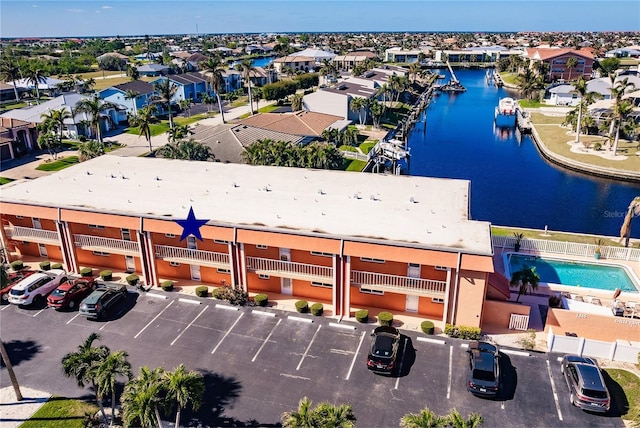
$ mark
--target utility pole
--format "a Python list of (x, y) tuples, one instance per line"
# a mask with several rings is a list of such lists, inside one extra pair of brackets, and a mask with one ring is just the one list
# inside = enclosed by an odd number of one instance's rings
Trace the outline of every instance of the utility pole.
[(22, 401), (23, 399), (17, 379), (14, 372), (3, 342), (0, 339), (0, 353), (3, 360), (7, 368), (12, 385), (14, 389), (17, 401)]

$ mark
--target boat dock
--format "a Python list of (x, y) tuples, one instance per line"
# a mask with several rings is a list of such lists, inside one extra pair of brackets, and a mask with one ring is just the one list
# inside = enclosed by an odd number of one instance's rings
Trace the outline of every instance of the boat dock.
[(516, 125), (519, 130), (522, 134), (528, 134), (532, 133), (532, 125), (529, 117), (527, 113), (520, 108), (516, 108)]
[(457, 78), (449, 61), (447, 61), (446, 64), (448, 68), (451, 75), (451, 80), (447, 83), (438, 87), (437, 89), (442, 92), (465, 92), (466, 88), (461, 84)]
[(500, 87), (504, 86), (504, 82), (502, 78), (495, 68), (490, 70), (487, 70), (485, 74), (485, 79), (488, 85), (491, 86)]

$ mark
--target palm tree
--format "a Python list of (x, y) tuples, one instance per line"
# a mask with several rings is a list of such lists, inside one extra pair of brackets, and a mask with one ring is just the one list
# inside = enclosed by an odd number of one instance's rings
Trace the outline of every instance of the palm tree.
[(184, 139), (188, 136), (193, 134), (194, 132), (190, 129), (189, 125), (183, 124), (176, 124), (173, 129), (168, 130), (168, 138), (169, 142), (176, 142)]
[(413, 76), (412, 83), (414, 84), (416, 80), (418, 74), (421, 69), (421, 66), (419, 62), (413, 62), (415, 63), (411, 63), (409, 67), (410, 72), (410, 76)]
[(223, 124), (226, 123), (224, 118), (224, 114), (222, 106), (221, 96), (220, 95), (224, 87), (224, 79), (223, 72), (224, 70), (219, 60), (211, 58), (205, 62), (204, 61), (199, 64), (200, 69), (203, 70), (205, 75), (208, 74), (210, 84), (216, 95), (218, 102), (219, 109), (221, 116)]
[(313, 417), (313, 410), (311, 409), (312, 401), (307, 397), (305, 397), (299, 401), (298, 411), (294, 412), (284, 412), (281, 417), (283, 423), (283, 427), (288, 428), (315, 428)]
[(180, 427), (180, 420), (181, 410), (189, 404), (191, 404), (194, 411), (199, 409), (205, 388), (203, 377), (200, 373), (193, 371), (187, 372), (184, 364), (180, 364), (174, 371), (165, 373), (165, 377), (167, 393), (169, 397), (173, 396), (176, 400), (177, 406), (175, 427)]
[(250, 114), (253, 115), (254, 113), (252, 101), (252, 88), (251, 75), (255, 70), (252, 64), (252, 60), (246, 59), (237, 65), (237, 67), (241, 73), (243, 78), (248, 86), (248, 93), (250, 110)]
[(78, 153), (79, 161), (82, 162), (102, 155), (105, 153), (104, 146), (96, 141), (92, 140), (78, 145)]
[(14, 60), (7, 56), (5, 56), (0, 63), (0, 80), (7, 82), (12, 82), (16, 102), (19, 102), (19, 94), (17, 88), (16, 82), (20, 77), (20, 70), (18, 64)]
[(153, 148), (151, 142), (151, 125), (158, 121), (155, 115), (157, 111), (157, 107), (154, 105), (147, 105), (142, 108), (138, 111), (138, 115), (129, 117), (129, 122), (134, 126), (138, 126), (138, 135), (142, 136), (143, 134), (149, 145), (149, 150), (153, 152)]
[(187, 112), (188, 117), (190, 117), (190, 110), (192, 103), (191, 99), (181, 99), (179, 102), (179, 106), (181, 110), (186, 110)]
[(133, 114), (137, 116), (137, 97), (141, 95), (140, 94), (139, 92), (131, 89), (128, 89), (125, 93), (124, 99), (127, 100), (132, 100), (133, 106)]
[[(3, 342), (0, 339), (0, 353), (2, 360), (4, 364), (7, 369), (16, 397), (16, 401), (22, 401), (23, 397), (21, 393), (20, 387), (14, 372), (13, 367), (5, 347)], [(4, 275), (4, 267), (2, 267), (3, 271), (3, 277)]]
[(567, 60), (566, 64), (566, 68), (570, 69), (569, 70), (569, 73), (567, 81), (571, 81), (571, 75), (572, 69), (573, 69), (577, 66), (578, 62), (578, 59), (575, 57), (571, 57)]
[(100, 400), (106, 394), (111, 393), (111, 421), (114, 422), (116, 399), (115, 395), (116, 391), (115, 384), (118, 377), (126, 377), (129, 381), (133, 376), (131, 369), (131, 365), (127, 359), (129, 354), (124, 351), (116, 351), (108, 355), (95, 371), (98, 395)]
[(324, 77), (325, 79), (325, 84), (327, 83), (326, 76), (330, 75), (334, 75), (337, 74), (337, 70), (334, 63), (331, 60), (327, 59), (323, 59), (321, 68), (319, 70), (320, 75)]
[(518, 287), (518, 294), (516, 302), (519, 302), (520, 295), (525, 295), (537, 289), (540, 278), (535, 269), (535, 267), (529, 267), (525, 266), (519, 271), (513, 273), (511, 278), (510, 285), (513, 287)]
[(400, 426), (404, 428), (433, 428), (446, 427), (448, 424), (448, 417), (437, 416), (433, 411), (426, 407), (416, 414), (410, 413), (403, 416), (400, 421)]
[(256, 105), (255, 109), (258, 110), (259, 110), (259, 101), (262, 97), (262, 88), (260, 87), (254, 87), (252, 91), (252, 95), (254, 102), (255, 100)]
[(472, 413), (467, 419), (464, 419), (457, 409), (453, 408), (448, 416), (448, 425), (454, 428), (476, 428), (484, 423), (484, 418), (480, 415), (476, 413)]
[(123, 419), (125, 427), (134, 426), (139, 426), (150, 427), (156, 425), (159, 427), (163, 426), (159, 410), (167, 407), (165, 383), (163, 381), (164, 373), (164, 369), (158, 368), (151, 370), (147, 367), (143, 366), (140, 371), (140, 375), (126, 383), (121, 399), (123, 408)]
[(210, 107), (215, 101), (214, 97), (207, 93), (204, 93), (202, 96), (202, 102), (207, 105), (207, 110), (208, 114), (211, 110)]
[(169, 122), (170, 128), (173, 128), (173, 121), (171, 105), (172, 100), (174, 96), (178, 89), (177, 85), (176, 85), (168, 79), (165, 78), (159, 81), (154, 84), (155, 89), (158, 91), (159, 95), (157, 102), (168, 105), (167, 107), (169, 118)]
[(50, 129), (54, 130), (58, 135), (60, 145), (62, 141), (62, 137), (64, 126), (64, 121), (67, 119), (72, 118), (72, 114), (64, 107), (63, 107), (59, 109), (51, 109), (46, 113), (42, 113), (40, 117), (46, 122), (48, 123)]
[(186, 160), (205, 161), (216, 158), (211, 148), (204, 144), (191, 139), (184, 141), (178, 141), (164, 145), (157, 150), (156, 154), (165, 158)]
[(296, 93), (291, 96), (291, 108), (293, 112), (302, 110), (303, 100), (303, 94), (301, 93)]
[(583, 104), (585, 100), (585, 97), (587, 93), (587, 83), (583, 76), (580, 76), (577, 81), (574, 85), (575, 90), (580, 97), (578, 114), (576, 130), (576, 137), (575, 142), (579, 143), (582, 121), (582, 114)]
[[(350, 110), (358, 113), (359, 121), (360, 125), (364, 125), (364, 120), (366, 120), (366, 110), (368, 103), (368, 99), (360, 97), (352, 97), (349, 106)], [(363, 113), (365, 113), (365, 119), (363, 119)]]
[(378, 101), (374, 99), (370, 104), (369, 106), (369, 110), (371, 114), (373, 123), (374, 128), (379, 128), (380, 120), (382, 116), (383, 112), (383, 108), (382, 104)]
[[(102, 133), (100, 123), (100, 118), (106, 110), (117, 107), (112, 103), (103, 101), (99, 97), (95, 96), (95, 97), (83, 99), (76, 104), (76, 113), (84, 113), (89, 116), (89, 121), (93, 130), (97, 136), (97, 140), (102, 144)], [(106, 115), (109, 121), (111, 116)]]
[(622, 100), (615, 103), (613, 107), (613, 116), (612, 118), (615, 125), (615, 134), (613, 148), (613, 154), (616, 155), (619, 141), (620, 131), (627, 123), (630, 115), (633, 111), (634, 105), (628, 100)]
[(628, 247), (630, 238), (631, 230), (631, 223), (634, 216), (640, 216), (640, 196), (636, 196), (631, 202), (628, 208), (627, 212), (620, 230), (620, 241), (625, 240), (625, 247)]
[(39, 83), (46, 83), (47, 79), (47, 75), (41, 68), (34, 67), (27, 70), (26, 75), (26, 82), (31, 84), (35, 87), (36, 93), (36, 99), (38, 105), (40, 101)]
[(329, 428), (351, 428), (355, 427), (356, 418), (353, 412), (352, 406), (347, 404), (342, 404), (337, 406), (327, 403), (320, 403), (314, 410), (315, 419), (319, 422), (317, 426)]

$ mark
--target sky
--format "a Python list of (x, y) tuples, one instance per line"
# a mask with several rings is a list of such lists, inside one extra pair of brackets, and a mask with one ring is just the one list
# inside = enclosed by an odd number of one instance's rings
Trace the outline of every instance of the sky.
[(640, 31), (640, 1), (636, 0), (504, 0), (498, 1), (476, 0), (265, 0), (258, 1), (240, 0), (70, 0), (64, 1), (42, 0), (0, 0), (0, 37), (69, 37), (180, 34), (313, 32), (365, 32), (369, 31), (408, 32), (462, 31), (479, 32), (554, 31)]

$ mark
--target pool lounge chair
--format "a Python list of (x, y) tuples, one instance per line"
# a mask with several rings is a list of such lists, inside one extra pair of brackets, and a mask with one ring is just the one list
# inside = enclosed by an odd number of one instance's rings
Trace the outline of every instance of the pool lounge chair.
[(574, 295), (573, 300), (574, 300), (578, 302), (584, 302), (584, 298), (580, 295)]
[(595, 305), (602, 306), (602, 303), (600, 299), (596, 297), (592, 297), (590, 301), (590, 303)]
[(638, 309), (638, 304), (634, 301), (629, 301), (625, 304), (624, 311), (624, 316), (634, 317), (635, 316)]
[(611, 306), (612, 312), (614, 316), (624, 316), (625, 312), (625, 304), (619, 300), (615, 299), (617, 300), (615, 300), (611, 302)]

